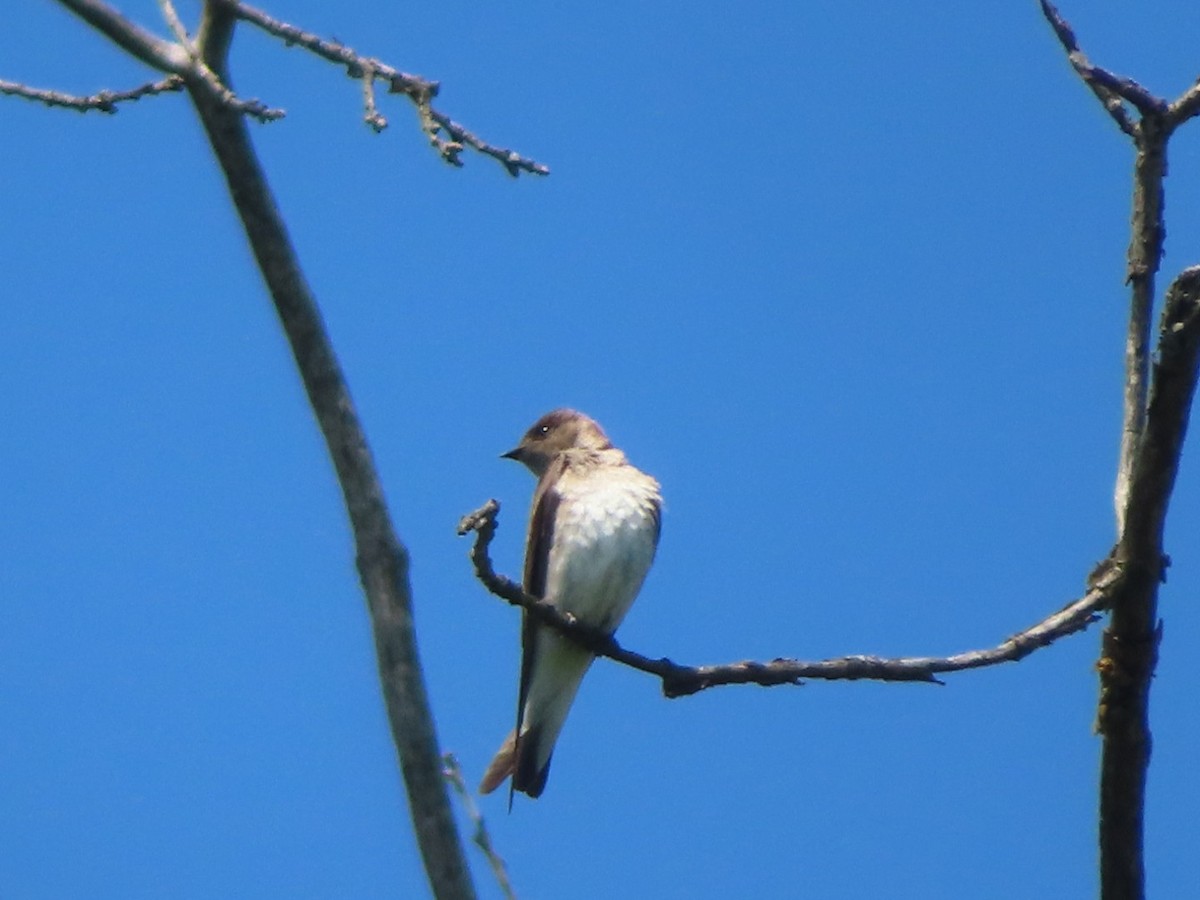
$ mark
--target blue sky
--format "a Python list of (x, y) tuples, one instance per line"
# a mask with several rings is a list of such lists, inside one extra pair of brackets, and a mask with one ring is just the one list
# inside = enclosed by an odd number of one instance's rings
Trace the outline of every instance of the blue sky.
[[(287, 119), (252, 131), (367, 426), (398, 529), (412, 552), (417, 623), (441, 740), (474, 782), (513, 722), (519, 617), (473, 581), (456, 518), (493, 495), (504, 503), (494, 559), (516, 576), (532, 478), (499, 456), (542, 411), (569, 404), (595, 415), (636, 463), (662, 481), (667, 504), (659, 559), (620, 636), (633, 649), (691, 664), (789, 656), (945, 654), (996, 643), (1074, 598), (1113, 540), (1111, 497), (1119, 421), (1131, 148), (1069, 68), (1035, 4), (851, 4), (342, 4), (280, 0), (270, 12), (442, 83), (441, 109), (483, 135), (551, 165), (549, 179), (513, 179), (482, 157), (451, 170), (424, 145), (410, 108), (388, 98), (389, 131), (376, 137), (362, 124), (358, 85), (333, 67), (243, 28), (233, 54), (236, 87), (288, 111)], [(0, 252), (6, 284), (0, 311), (0, 543), (0, 894), (6, 897), (419, 897), (424, 885), (380, 700), (369, 628), (331, 468), (219, 176), (184, 97), (167, 95), (103, 117), (0, 101)], [(601, 661), (591, 671), (560, 742), (547, 792), (538, 802), (481, 801), (522, 898), (798, 896), (1094, 897), (1098, 627), (1019, 663), (950, 678), (946, 686), (812, 683), (801, 688), (727, 688), (668, 702), (650, 678)], [(1162, 898), (1197, 895), (1197, 679), (1200, 489), (1194, 442), (1186, 451), (1166, 536), (1174, 561), (1160, 604), (1166, 630), (1152, 704), (1155, 745), (1147, 810), (1149, 893)], [(1200, 72), (1195, 4), (1108, 2), (1063, 6), (1091, 57), (1173, 98)], [(136, 85), (152, 76), (50, 2), (10, 11), (0, 35), (0, 77), (82, 93)], [(1200, 259), (1200, 122), (1172, 142), (1164, 280)], [(154, 2), (129, 0), (121, 8), (162, 32)], [(481, 896), (499, 894), (477, 864)]]

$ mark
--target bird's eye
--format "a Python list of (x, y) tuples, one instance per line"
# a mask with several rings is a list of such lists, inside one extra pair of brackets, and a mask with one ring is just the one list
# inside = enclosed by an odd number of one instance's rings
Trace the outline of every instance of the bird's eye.
[(542, 425), (539, 430), (539, 436), (544, 437), (549, 433), (550, 429), (550, 425)]

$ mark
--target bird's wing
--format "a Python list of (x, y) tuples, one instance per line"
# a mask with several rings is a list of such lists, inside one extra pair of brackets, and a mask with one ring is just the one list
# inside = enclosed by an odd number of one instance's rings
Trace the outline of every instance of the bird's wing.
[[(560, 466), (551, 466), (536, 488), (527, 541), (524, 574), (525, 592), (541, 599), (545, 596), (550, 551), (553, 543), (557, 513), (561, 497), (555, 486), (560, 474)], [(530, 779), (537, 780), (537, 773), (528, 773), (529, 763), (522, 765), (523, 760), (532, 760), (535, 755), (522, 753), (522, 719), (529, 693), (536, 662), (538, 642), (538, 625), (530, 613), (524, 612), (522, 620), (522, 659), (519, 683), (516, 734), (514, 745), (514, 762), (515, 770), (509, 793), (515, 789), (529, 790)]]

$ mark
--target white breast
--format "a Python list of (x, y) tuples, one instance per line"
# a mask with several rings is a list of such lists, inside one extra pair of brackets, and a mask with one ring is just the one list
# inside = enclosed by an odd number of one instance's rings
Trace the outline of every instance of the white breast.
[(592, 469), (579, 477), (564, 476), (558, 486), (560, 495), (547, 574), (546, 599), (590, 625), (612, 631), (618, 626), (634, 600), (654, 558), (658, 528), (656, 513), (659, 499), (657, 482), (629, 465)]

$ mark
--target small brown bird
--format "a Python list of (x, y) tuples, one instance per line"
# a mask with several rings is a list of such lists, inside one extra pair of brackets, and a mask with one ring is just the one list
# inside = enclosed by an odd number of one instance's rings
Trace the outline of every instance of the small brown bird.
[[(581, 622), (612, 633), (634, 602), (655, 555), (661, 524), (661, 495), (657, 481), (631, 465), (594, 420), (574, 410), (560, 409), (546, 414), (528, 430), (516, 448), (502, 456), (522, 462), (539, 479), (534, 493), (525, 554), (524, 585), (526, 592), (555, 605)], [(526, 612), (523, 617), (517, 728), (507, 737), (485, 774), (479, 790), (488, 794), (512, 776), (511, 789), (536, 798), (544, 791), (554, 747), (580, 684), (595, 656), (553, 629), (536, 623)]]

